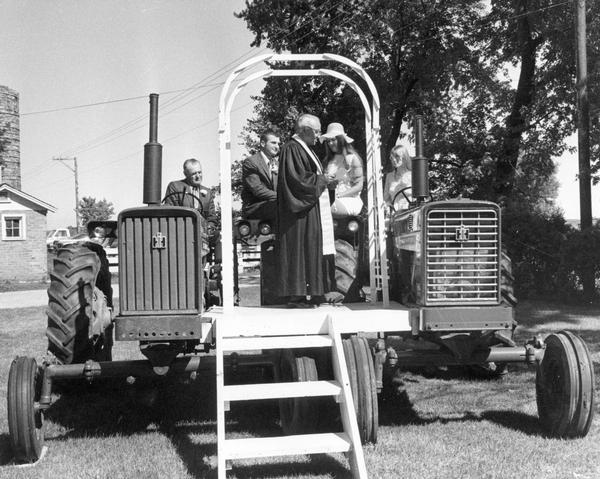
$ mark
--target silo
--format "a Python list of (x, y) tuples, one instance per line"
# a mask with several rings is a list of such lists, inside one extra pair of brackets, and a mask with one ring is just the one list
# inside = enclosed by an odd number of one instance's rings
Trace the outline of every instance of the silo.
[(6, 183), (15, 188), (21, 191), (20, 149), (19, 105), (19, 96), (17, 92), (5, 86), (0, 85), (0, 141), (3, 145), (0, 149), (0, 183)]

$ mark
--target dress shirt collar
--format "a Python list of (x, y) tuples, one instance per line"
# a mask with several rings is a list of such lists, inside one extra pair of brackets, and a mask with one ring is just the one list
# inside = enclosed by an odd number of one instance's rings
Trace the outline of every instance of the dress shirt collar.
[(270, 160), (261, 149), (260, 153), (267, 166), (268, 167), (270, 168), (271, 161)]
[(318, 173), (322, 175), (322, 166), (319, 159), (314, 151), (301, 139), (299, 135), (295, 134), (292, 136), (292, 140), (293, 139), (299, 143), (303, 148), (311, 157), (317, 168)]

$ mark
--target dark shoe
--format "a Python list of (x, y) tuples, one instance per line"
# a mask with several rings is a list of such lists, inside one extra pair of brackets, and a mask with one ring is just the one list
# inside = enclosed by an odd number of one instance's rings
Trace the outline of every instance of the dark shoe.
[(293, 298), (295, 299), (290, 299), (287, 304), (287, 307), (291, 309), (307, 309), (314, 308), (317, 306), (310, 302), (305, 298), (301, 298), (297, 299)]
[(325, 293), (324, 298), (325, 298), (325, 302), (332, 305), (338, 305), (342, 303), (344, 299), (344, 295), (343, 294), (336, 291), (333, 291)]
[(326, 302), (324, 296), (312, 296), (309, 302), (316, 307), (317, 307)]

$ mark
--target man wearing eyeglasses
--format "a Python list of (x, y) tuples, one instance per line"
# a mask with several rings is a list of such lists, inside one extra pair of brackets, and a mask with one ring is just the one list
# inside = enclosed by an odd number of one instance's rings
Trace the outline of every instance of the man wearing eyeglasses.
[(182, 206), (198, 209), (201, 214), (207, 221), (216, 223), (216, 216), (213, 195), (211, 189), (202, 185), (202, 166), (198, 160), (192, 158), (184, 161), (183, 168), (184, 179), (170, 182), (167, 187), (163, 201), (165, 205)]
[(279, 289), (277, 294), (287, 298), (288, 308), (309, 308), (324, 302), (338, 302), (344, 297), (333, 290), (335, 278), (331, 265), (335, 251), (328, 187), (330, 180), (324, 173), (320, 160), (312, 149), (321, 133), (321, 124), (318, 117), (308, 114), (302, 114), (296, 121), (295, 130), (296, 134), (281, 148), (277, 189), (279, 228), (279, 240), (276, 253), (278, 259), (277, 276)]

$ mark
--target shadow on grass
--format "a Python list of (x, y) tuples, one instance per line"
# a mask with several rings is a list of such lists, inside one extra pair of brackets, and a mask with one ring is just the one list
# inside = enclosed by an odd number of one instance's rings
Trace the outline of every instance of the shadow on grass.
[(204, 429), (197, 426), (179, 426), (169, 421), (165, 421), (159, 426), (159, 431), (167, 437), (171, 442), (177, 453), (185, 465), (188, 472), (192, 477), (200, 479), (212, 477), (216, 477), (216, 470), (209, 459), (217, 454), (217, 446), (215, 442), (211, 442), (202, 444), (199, 444), (191, 440), (192, 435), (199, 434), (203, 432), (216, 433), (216, 427), (212, 426)]
[(480, 416), (482, 420), (486, 420), (497, 424), (506, 428), (532, 436), (536, 436), (545, 437), (545, 434), (540, 425), (538, 417), (520, 412), (508, 410), (496, 410), (492, 411), (483, 411)]
[(105, 437), (116, 435), (125, 436), (143, 434), (158, 431), (170, 440), (192, 477), (205, 478), (212, 469), (206, 458), (216, 454), (216, 445), (212, 439), (205, 443), (193, 440), (193, 436), (216, 435), (214, 386), (207, 387), (208, 380), (192, 384), (183, 384), (176, 380), (167, 379), (163, 381), (139, 381), (133, 386), (128, 386), (122, 381), (97, 381), (90, 385), (80, 382), (68, 383), (60, 386), (61, 395), (47, 411), (46, 418), (53, 423), (67, 429), (66, 433), (53, 437), (50, 433), (45, 437), (50, 448), (53, 441), (62, 441), (74, 438)]
[(234, 465), (233, 471), (236, 478), (240, 479), (262, 477), (286, 477), (310, 475), (323, 475), (325, 471), (333, 477), (343, 479), (353, 477), (347, 466), (331, 456), (327, 455), (311, 455), (308, 462), (282, 462), (266, 464), (248, 465)]
[(0, 467), (8, 465), (13, 463), (13, 455), (10, 443), (10, 438), (8, 434), (0, 434)]
[[(52, 447), (52, 442), (76, 438), (139, 435), (158, 431), (169, 439), (192, 478), (216, 477), (216, 402), (214, 379), (203, 378), (189, 385), (170, 379), (162, 381), (139, 381), (133, 386), (128, 386), (122, 381), (97, 381), (90, 385), (84, 382), (66, 384), (61, 389), (61, 395), (46, 413), (46, 419), (68, 431), (56, 433), (51, 427), (47, 435), (48, 446)], [(486, 411), (479, 414), (466, 413), (461, 418), (421, 417), (413, 406), (406, 391), (400, 389), (395, 395), (381, 399), (379, 411), (379, 425), (396, 426), (485, 420), (531, 435), (542, 435), (535, 417), (512, 411)], [(233, 403), (227, 418), (227, 433), (264, 437), (281, 435), (277, 401), (264, 402), (249, 402)], [(287, 461), (270, 464), (236, 465), (235, 474), (238, 478), (284, 476), (290, 474), (317, 474), (326, 470), (337, 477), (348, 477), (348, 471), (345, 463), (332, 456), (313, 456), (306, 462)], [(5, 465), (12, 461), (8, 435), (4, 434), (0, 436), (0, 465)]]
[[(574, 329), (578, 329), (578, 325), (585, 321), (594, 320), (600, 317), (600, 305), (570, 304), (536, 301), (527, 301), (517, 306), (515, 318), (518, 322), (519, 328), (530, 329), (535, 326), (538, 330), (543, 328), (547, 325), (551, 327), (553, 324), (560, 323), (572, 324)], [(600, 326), (595, 332), (600, 333)]]
[(520, 412), (508, 410), (490, 410), (475, 414), (466, 410), (463, 416), (450, 418), (438, 416), (424, 418), (418, 414), (406, 391), (401, 390), (392, 396), (383, 399), (379, 404), (379, 424), (388, 426), (427, 425), (435, 423), (445, 424), (456, 422), (474, 422), (489, 421), (504, 427), (533, 436), (544, 436), (537, 417)]
[[(192, 478), (216, 478), (216, 396), (213, 381), (204, 379), (192, 384), (183, 384), (175, 380), (136, 382), (136, 386), (128, 386), (119, 381), (98, 381), (89, 385), (83, 382), (60, 385), (61, 395), (46, 412), (46, 419), (68, 432), (52, 435), (52, 427), (46, 437), (48, 446), (52, 448), (52, 442), (81, 438), (138, 435), (159, 432), (169, 439)], [(232, 404), (227, 417), (227, 433), (233, 435), (271, 437), (280, 435), (278, 401), (263, 402), (249, 401)], [(307, 462), (286, 461), (269, 464), (235, 465), (235, 476), (239, 478), (286, 476), (292, 471), (296, 474), (316, 474), (328, 470), (337, 477), (348, 477), (347, 464), (331, 456), (310, 456)], [(12, 460), (8, 436), (0, 436), (0, 457), (5, 465)]]
[[(135, 386), (129, 386), (120, 381), (96, 381), (90, 385), (84, 382), (70, 382), (59, 385), (60, 395), (46, 413), (46, 419), (68, 432), (53, 435), (51, 427), (45, 438), (50, 448), (53, 441), (95, 437), (125, 436), (159, 432), (169, 439), (185, 466), (190, 476), (197, 478), (216, 477), (216, 400), (215, 387), (212, 380), (202, 379), (192, 384), (184, 384), (176, 380), (167, 379), (163, 381), (149, 380), (136, 382)], [(231, 410), (227, 415), (227, 433), (246, 435), (249, 431), (254, 436), (262, 437), (277, 436), (281, 434), (277, 401), (263, 402), (250, 401), (232, 404)], [(328, 467), (341, 477), (338, 472), (346, 472), (346, 467), (334, 458), (330, 458), (332, 464), (324, 463), (325, 459), (320, 457), (317, 464), (298, 463), (248, 466), (240, 466), (235, 469), (237, 477), (248, 477), (282, 475), (291, 468), (300, 472), (310, 473)], [(8, 435), (0, 436), (0, 464), (8, 464), (12, 459)]]

